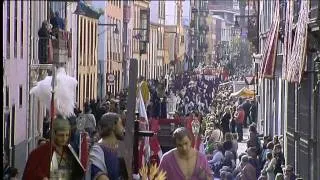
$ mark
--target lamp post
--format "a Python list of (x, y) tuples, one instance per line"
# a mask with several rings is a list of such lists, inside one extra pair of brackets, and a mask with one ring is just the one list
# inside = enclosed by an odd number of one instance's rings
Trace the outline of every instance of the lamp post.
[[(118, 24), (117, 26), (117, 24), (103, 23), (98, 23), (98, 26), (108, 26), (115, 27), (114, 31), (112, 32), (115, 34), (119, 34)], [(102, 82), (106, 82), (107, 84), (107, 81), (104, 81), (104, 77), (106, 76), (102, 75), (101, 78), (101, 97), (102, 95)], [(104, 31), (98, 34), (98, 37), (106, 32), (106, 30), (104, 30)], [(101, 73), (105, 74), (105, 72), (101, 72), (100, 74), (103, 74)], [(110, 64), (110, 70), (111, 68), (111, 62)], [(105, 65), (104, 63), (103, 65)], [(112, 86), (111, 84), (110, 86)]]
[(317, 52), (317, 56), (314, 60), (314, 64), (315, 63), (314, 67), (316, 74), (317, 81), (316, 82), (316, 87), (320, 85), (320, 51)]
[[(146, 54), (147, 52), (147, 45), (146, 45), (148, 41), (146, 40), (145, 39), (143, 35), (139, 32), (139, 33), (133, 36), (133, 38), (138, 40), (139, 44), (139, 58), (140, 64), (142, 59), (142, 54)], [(144, 28), (133, 28), (133, 30), (140, 31), (148, 31), (148, 29)]]
[(98, 23), (98, 26), (110, 26), (115, 27), (114, 31), (112, 31), (116, 34), (120, 34), (119, 33), (118, 25), (116, 24), (108, 24), (102, 23)]

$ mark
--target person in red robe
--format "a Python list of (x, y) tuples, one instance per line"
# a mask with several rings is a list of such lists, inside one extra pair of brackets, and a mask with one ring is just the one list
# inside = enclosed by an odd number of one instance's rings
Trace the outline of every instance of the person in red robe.
[(59, 117), (54, 120), (52, 127), (53, 133), (53, 142), (48, 142), (40, 146), (31, 152), (28, 159), (23, 175), (22, 180), (45, 180), (58, 178), (69, 179), (82, 179), (84, 176), (84, 169), (76, 155), (73, 149), (69, 144), (70, 129), (70, 125), (69, 121), (61, 117)]

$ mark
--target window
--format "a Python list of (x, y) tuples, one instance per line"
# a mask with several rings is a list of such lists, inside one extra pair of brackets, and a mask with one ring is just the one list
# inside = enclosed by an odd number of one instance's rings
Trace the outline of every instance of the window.
[(8, 60), (10, 57), (10, 3), (11, 3), (10, 1), (6, 1), (7, 3), (7, 51), (6, 56)]
[(84, 30), (83, 23), (83, 19), (84, 18), (80, 17), (79, 22), (79, 29), (78, 27), (80, 35), (79, 34), (80, 44), (79, 49), (81, 50), (79, 51), (81, 56), (80, 65), (84, 64), (83, 63), (82, 59), (83, 57), (82, 58), (83, 50), (83, 37), (84, 39), (83, 31), (84, 33), (83, 28)]
[(90, 37), (91, 44), (90, 48), (92, 48), (88, 51), (90, 51), (90, 58), (91, 60), (89, 65), (92, 66), (93, 64), (93, 58), (94, 60), (93, 55), (93, 46), (94, 36), (93, 35), (94, 31), (93, 33), (94, 27), (93, 23), (94, 24), (91, 20), (89, 25), (91, 26), (89, 27), (90, 31), (89, 34), (91, 38)]
[(88, 54), (87, 56), (88, 50), (87, 52), (87, 47), (88, 46), (84, 45), (88, 43), (88, 34), (87, 29), (88, 21), (85, 17), (83, 20), (83, 31), (84, 29), (83, 36), (84, 43), (83, 46), (84, 44), (83, 49), (84, 53), (83, 62), (82, 62), (85, 67), (87, 64), (87, 58)]
[(51, 1), (49, 4), (50, 8), (52, 11), (52, 12), (56, 13), (54, 12), (58, 12), (60, 17), (63, 19), (65, 19), (66, 14), (64, 13), (66, 13), (65, 10), (66, 8), (65, 7), (66, 3), (61, 1)]
[[(16, 112), (15, 107), (15, 105), (12, 105), (11, 111), (12, 115), (11, 124), (12, 122), (11, 129), (11, 138), (10, 142), (11, 141), (10, 145), (13, 146), (14, 146), (15, 132), (15, 112), (16, 114), (15, 110)], [(16, 158), (12, 157), (12, 161), (14, 161), (14, 159)]]
[(19, 107), (21, 108), (23, 104), (23, 88), (21, 84), (19, 87)]
[(17, 38), (18, 34), (17, 29), (17, 10), (18, 6), (17, 4), (17, 0), (15, 1), (14, 12), (14, 56), (16, 59), (17, 55)]
[(161, 28), (158, 28), (157, 35), (157, 39), (158, 43), (157, 44), (157, 48), (160, 49), (160, 33), (161, 33), (159, 29)]
[[(86, 82), (85, 81), (86, 77), (84, 73), (82, 76), (83, 83), (82, 88), (83, 86), (82, 91), (82, 97), (80, 97), (83, 102), (86, 98), (86, 93), (85, 95), (86, 91), (85, 93), (86, 89)], [(82, 106), (84, 105), (83, 103)]]
[(8, 107), (9, 107), (9, 101), (10, 95), (9, 86), (6, 86), (6, 93), (5, 106)]
[(23, 58), (23, 49), (24, 51), (23, 45), (24, 39), (23, 41), (24, 37), (23, 29), (24, 31), (23, 26), (23, 21), (24, 15), (23, 13), (24, 9), (23, 11), (24, 5), (24, 1), (21, 1), (21, 26), (20, 31), (21, 29), (20, 33), (22, 34), (20, 34), (21, 40), (20, 46), (21, 45), (20, 57)]
[(86, 79), (86, 96), (84, 97), (89, 98), (90, 98), (90, 93), (89, 95), (90, 89), (90, 79), (89, 74), (87, 74)]
[(184, 42), (184, 35), (182, 35), (181, 38), (181, 44), (185, 43)]

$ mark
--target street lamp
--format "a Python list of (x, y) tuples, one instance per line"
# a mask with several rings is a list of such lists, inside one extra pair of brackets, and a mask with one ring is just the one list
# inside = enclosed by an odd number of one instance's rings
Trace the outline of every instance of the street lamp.
[(113, 32), (116, 34), (119, 34), (119, 30), (117, 24), (109, 24), (99, 23), (98, 26), (115, 26), (115, 28)]
[(314, 62), (315, 63), (314, 67), (316, 74), (317, 80), (316, 84), (318, 84), (316, 86), (320, 84), (320, 51), (317, 52), (317, 57), (315, 57)]

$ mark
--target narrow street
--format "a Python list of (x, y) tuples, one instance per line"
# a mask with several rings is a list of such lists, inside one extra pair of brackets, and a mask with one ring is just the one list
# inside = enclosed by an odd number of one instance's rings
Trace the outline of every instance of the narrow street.
[[(3, 139), (3, 180), (38, 180), (58, 179), (71, 180), (86, 179), (183, 180), (187, 179), (258, 180), (291, 179), (320, 180), (320, 0), (141, 0), (137, 1), (123, 0), (91, 1), (14, 1), (6, 0), (2, 2), (3, 16), (3, 119), (2, 123)], [(194, 167), (182, 166), (191, 164), (197, 155)], [(239, 154), (244, 154), (239, 161)]]

